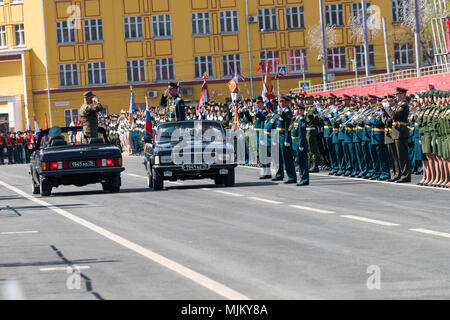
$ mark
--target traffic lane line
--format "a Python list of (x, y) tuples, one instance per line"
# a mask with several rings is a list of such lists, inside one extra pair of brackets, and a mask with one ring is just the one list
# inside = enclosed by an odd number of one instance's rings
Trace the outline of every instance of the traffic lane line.
[(12, 235), (29, 234), (34, 234), (39, 232), (37, 231), (19, 231), (15, 232), (0, 232), (0, 235)]
[(433, 235), (448, 238), (450, 238), (450, 234), (448, 233), (435, 231), (427, 229), (419, 228), (415, 228), (417, 229), (408, 229), (411, 231), (416, 232)]
[(62, 271), (72, 270), (73, 271), (80, 270), (84, 270), (92, 268), (89, 266), (82, 266), (72, 265), (74, 266), (58, 267), (40, 268), (39, 270), (42, 272)]
[(320, 209), (303, 206), (297, 205), (289, 205), (289, 207), (301, 210), (308, 211), (316, 212), (326, 214), (332, 214), (337, 212), (333, 211), (332, 211)]
[(165, 257), (115, 234), (97, 225), (68, 212), (40, 199), (34, 197), (17, 188), (6, 183), (0, 180), (0, 185), (20, 195), (25, 198), (34, 202), (51, 210), (59, 215), (64, 217), (126, 248), (131, 250), (140, 255), (190, 280), (206, 288), (227, 299), (234, 300), (249, 300), (250, 298), (224, 285), (201, 274), (172, 260)]
[(213, 192), (229, 196), (236, 197), (243, 197), (243, 195), (235, 193), (224, 191), (218, 190), (214, 190)]
[(272, 204), (276, 204), (278, 205), (283, 204), (283, 202), (277, 201), (272, 200), (263, 198), (255, 197), (247, 197), (248, 199), (258, 201)]
[(400, 224), (388, 222), (380, 220), (371, 219), (357, 216), (349, 215), (341, 215), (340, 217), (349, 219), (356, 220), (369, 223), (381, 225), (386, 226), (400, 226)]
[[(126, 173), (124, 174), (132, 177), (142, 178), (147, 179), (147, 176), (140, 175), (136, 174)], [(178, 185), (182, 185), (182, 183), (181, 182), (171, 181), (165, 181), (166, 183), (170, 183)]]

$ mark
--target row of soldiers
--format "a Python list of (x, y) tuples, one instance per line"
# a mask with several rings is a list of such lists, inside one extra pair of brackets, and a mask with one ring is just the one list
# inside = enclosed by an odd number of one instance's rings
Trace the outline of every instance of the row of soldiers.
[(20, 132), (7, 132), (6, 134), (0, 131), (0, 165), (4, 165), (7, 158), (9, 164), (16, 164), (29, 163), (36, 139), (32, 131), (28, 131), (24, 133)]

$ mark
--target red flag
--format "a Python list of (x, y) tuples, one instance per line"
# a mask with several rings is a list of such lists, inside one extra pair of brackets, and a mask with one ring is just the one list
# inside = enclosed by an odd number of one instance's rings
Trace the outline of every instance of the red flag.
[(45, 128), (46, 130), (49, 129), (47, 116), (45, 113)]
[(260, 61), (256, 70), (256, 74), (257, 73), (262, 69), (265, 69), (266, 68), (265, 61)]

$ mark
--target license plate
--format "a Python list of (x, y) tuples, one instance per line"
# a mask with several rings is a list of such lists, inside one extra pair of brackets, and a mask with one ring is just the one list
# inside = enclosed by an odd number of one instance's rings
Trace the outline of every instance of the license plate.
[(92, 161), (74, 161), (70, 163), (70, 167), (73, 168), (86, 168), (95, 167), (95, 161), (91, 160)]
[(207, 170), (209, 169), (209, 165), (207, 164), (184, 164), (183, 166), (183, 170), (187, 171), (200, 170)]

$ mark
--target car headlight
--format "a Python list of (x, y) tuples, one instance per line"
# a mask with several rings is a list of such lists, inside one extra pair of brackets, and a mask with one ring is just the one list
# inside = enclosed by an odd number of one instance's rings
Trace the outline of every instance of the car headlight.
[(172, 158), (169, 154), (169, 156), (161, 156), (160, 159), (161, 164), (167, 164), (172, 162)]
[(155, 162), (154, 160), (155, 165), (159, 165), (160, 163), (160, 156), (155, 156)]

